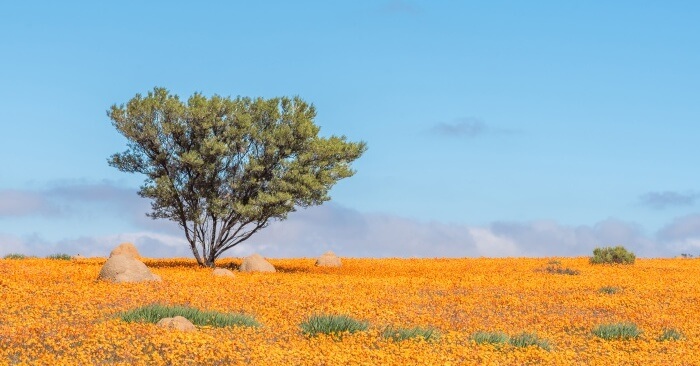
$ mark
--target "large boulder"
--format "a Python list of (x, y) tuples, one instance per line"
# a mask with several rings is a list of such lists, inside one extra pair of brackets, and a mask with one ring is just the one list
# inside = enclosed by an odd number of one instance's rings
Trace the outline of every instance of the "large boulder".
[(274, 266), (267, 261), (260, 255), (256, 253), (244, 258), (244, 259), (239, 269), (242, 272), (276, 272)]
[(193, 323), (186, 318), (181, 316), (176, 316), (172, 318), (164, 318), (158, 321), (156, 325), (164, 328), (187, 332), (197, 330)]
[(316, 266), (327, 267), (340, 267), (342, 264), (341, 259), (337, 256), (331, 251), (327, 251), (327, 252), (323, 254), (319, 257), (318, 258), (316, 262)]
[(130, 256), (137, 259), (141, 257), (136, 247), (131, 243), (125, 242), (126, 243), (122, 243), (111, 251), (110, 256), (111, 257), (115, 255), (125, 255)]
[(234, 277), (234, 273), (231, 271), (227, 269), (223, 268), (215, 268), (212, 273), (214, 276), (229, 277)]
[(127, 282), (158, 281), (161, 280), (160, 276), (153, 274), (144, 263), (130, 256), (121, 254), (112, 255), (104, 264), (99, 274), (99, 279), (105, 280), (118, 283)]

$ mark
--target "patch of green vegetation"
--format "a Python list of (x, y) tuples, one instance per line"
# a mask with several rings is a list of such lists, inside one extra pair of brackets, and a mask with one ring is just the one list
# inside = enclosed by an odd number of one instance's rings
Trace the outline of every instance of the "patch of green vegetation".
[(589, 258), (591, 264), (634, 264), (636, 257), (634, 253), (630, 252), (620, 245), (615, 247), (611, 247), (595, 248), (593, 252), (593, 256)]
[(551, 266), (551, 265), (545, 268), (546, 272), (554, 274), (575, 275), (579, 275), (580, 271), (575, 269), (567, 268), (559, 266)]
[(549, 351), (551, 348), (550, 342), (545, 339), (539, 338), (536, 334), (532, 333), (527, 333), (525, 332), (510, 338), (509, 343), (515, 347), (526, 347), (535, 346), (543, 349)]
[(29, 259), (36, 258), (36, 256), (28, 256), (24, 254), (16, 253), (11, 253), (4, 256), (4, 259), (16, 260)]
[(681, 332), (674, 328), (665, 328), (662, 333), (657, 340), (661, 342), (666, 341), (675, 341), (679, 340), (683, 338), (683, 334)]
[(47, 259), (60, 260), (71, 260), (72, 258), (72, 256), (67, 254), (61, 253), (57, 254), (55, 254), (47, 256)]
[(612, 323), (608, 324), (602, 324), (595, 327), (591, 332), (598, 337), (606, 340), (621, 339), (633, 339), (638, 337), (642, 332), (638, 328), (636, 324), (632, 323)]
[(203, 311), (196, 308), (185, 306), (171, 306), (159, 304), (152, 304), (123, 312), (119, 314), (119, 317), (126, 322), (142, 322), (157, 323), (160, 319), (178, 316), (182, 316), (186, 318), (195, 325), (200, 326), (225, 327), (235, 326), (256, 327), (261, 325), (250, 315), (238, 313), (222, 313), (215, 311)]
[(303, 322), (300, 325), (303, 334), (310, 336), (315, 336), (320, 333), (341, 337), (343, 333), (353, 333), (367, 330), (368, 326), (368, 322), (362, 322), (354, 319), (346, 315), (313, 315)]
[(602, 286), (598, 291), (598, 292), (608, 294), (615, 294), (621, 291), (621, 289), (617, 287), (609, 286)]
[(431, 328), (423, 328), (419, 327), (409, 328), (398, 328), (388, 327), (383, 331), (382, 336), (383, 338), (390, 339), (397, 342), (409, 339), (422, 339), (426, 341), (436, 341), (439, 337), (439, 333), (435, 329)]
[(478, 344), (495, 344), (493, 345), (504, 344), (509, 341), (509, 337), (505, 333), (499, 332), (494, 332), (478, 331), (471, 335), (471, 339)]

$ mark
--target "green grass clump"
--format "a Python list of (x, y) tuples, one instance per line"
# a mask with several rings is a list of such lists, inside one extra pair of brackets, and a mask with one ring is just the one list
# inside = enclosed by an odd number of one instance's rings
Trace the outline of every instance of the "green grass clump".
[(471, 339), (478, 344), (495, 344), (493, 345), (504, 344), (509, 341), (509, 337), (505, 333), (499, 332), (493, 332), (479, 331), (471, 335)]
[(215, 311), (203, 311), (196, 308), (184, 306), (170, 306), (159, 304), (152, 304), (124, 312), (119, 315), (121, 319), (127, 322), (144, 322), (155, 323), (164, 318), (179, 316), (185, 317), (195, 325), (200, 326), (222, 327), (237, 326), (256, 327), (260, 325), (252, 316), (238, 313), (222, 313)]
[(574, 275), (579, 275), (581, 271), (574, 269), (561, 267), (561, 266), (556, 265), (554, 266), (547, 266), (545, 270), (549, 273), (555, 274)]
[(595, 327), (591, 332), (596, 336), (606, 340), (621, 339), (633, 339), (638, 337), (642, 332), (638, 328), (636, 324), (632, 323), (612, 323), (610, 324), (602, 324)]
[(71, 260), (72, 258), (72, 256), (67, 254), (60, 253), (58, 254), (49, 255), (47, 258), (47, 259), (60, 260)]
[(620, 289), (616, 287), (608, 286), (604, 286), (599, 289), (598, 292), (608, 294), (615, 294), (621, 291), (620, 290)]
[(548, 351), (552, 348), (548, 340), (540, 338), (534, 333), (522, 333), (510, 338), (509, 342), (512, 346), (519, 347), (525, 347), (536, 346)]
[(593, 256), (589, 258), (591, 264), (634, 264), (636, 257), (634, 253), (630, 252), (620, 245), (616, 247), (595, 248), (593, 252)]
[(383, 331), (382, 336), (383, 338), (390, 339), (396, 342), (402, 341), (404, 340), (417, 338), (418, 339), (422, 339), (426, 341), (433, 341), (439, 339), (439, 333), (435, 329), (431, 328), (423, 328), (419, 327), (409, 328), (398, 328), (388, 327)]
[(313, 315), (300, 324), (303, 334), (310, 336), (315, 336), (321, 333), (340, 337), (344, 333), (353, 333), (367, 330), (368, 326), (368, 322), (362, 322), (354, 319), (346, 315)]
[(666, 328), (661, 335), (657, 340), (661, 342), (666, 341), (675, 341), (679, 340), (683, 338), (683, 334), (679, 331), (674, 328)]

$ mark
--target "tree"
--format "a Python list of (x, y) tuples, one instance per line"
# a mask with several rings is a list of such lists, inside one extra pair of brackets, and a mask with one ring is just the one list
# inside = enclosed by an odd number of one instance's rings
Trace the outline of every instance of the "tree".
[(298, 207), (317, 206), (330, 199), (328, 192), (335, 183), (354, 174), (350, 164), (366, 150), (365, 142), (348, 142), (345, 136), (319, 137), (319, 128), (314, 122), (315, 108), (298, 97), (262, 99), (220, 97), (216, 95), (208, 98), (199, 93), (193, 94), (185, 103), (164, 88), (155, 88), (145, 97), (138, 94), (124, 105), (113, 105), (107, 112), (114, 126), (128, 141), (128, 150), (112, 155), (108, 164), (124, 172), (145, 174), (146, 180), (138, 195), (152, 199), (150, 217), (173, 220), (181, 227), (199, 265), (213, 267), (217, 258), (227, 250), (244, 241), (274, 220), (283, 220)]

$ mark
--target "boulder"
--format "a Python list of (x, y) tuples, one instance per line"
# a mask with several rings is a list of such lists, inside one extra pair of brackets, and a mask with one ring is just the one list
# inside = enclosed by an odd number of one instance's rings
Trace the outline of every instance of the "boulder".
[(164, 328), (187, 332), (197, 330), (193, 323), (186, 318), (181, 316), (176, 316), (172, 318), (164, 318), (158, 321), (156, 325)]
[(315, 264), (317, 265), (315, 266), (330, 267), (340, 267), (342, 264), (341, 259), (337, 256), (331, 251), (328, 251), (320, 256), (317, 260)]
[(111, 251), (110, 256), (111, 257), (115, 255), (125, 255), (130, 256), (134, 258), (140, 258), (140, 255), (136, 247), (131, 243), (125, 242), (126, 243), (122, 243)]
[(212, 273), (213, 273), (214, 276), (229, 277), (234, 277), (234, 273), (231, 271), (227, 269), (223, 268), (215, 268)]
[(239, 269), (242, 272), (276, 272), (274, 266), (264, 259), (264, 258), (257, 253), (244, 258), (242, 263)]
[(101, 270), (98, 278), (104, 280), (118, 283), (127, 282), (158, 281), (162, 280), (159, 276), (151, 273), (147, 266), (139, 260), (127, 255), (117, 254), (118, 255), (113, 255), (106, 261)]

